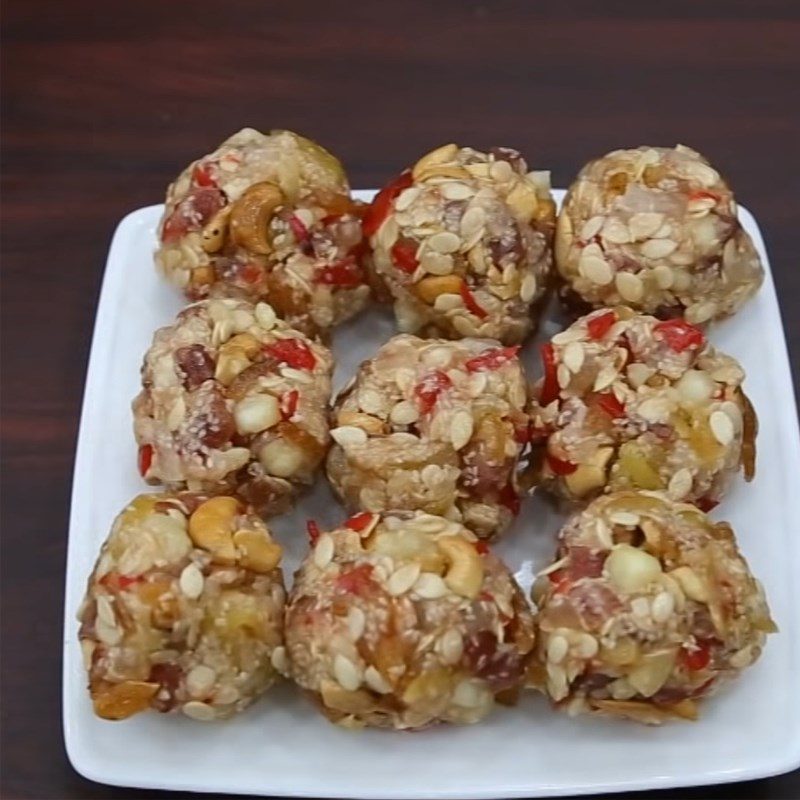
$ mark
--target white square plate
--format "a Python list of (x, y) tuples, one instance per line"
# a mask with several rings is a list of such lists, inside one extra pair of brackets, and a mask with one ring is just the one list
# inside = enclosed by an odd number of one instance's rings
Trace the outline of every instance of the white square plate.
[[(88, 574), (114, 517), (145, 486), (137, 473), (130, 404), (139, 387), (139, 365), (155, 329), (171, 322), (183, 299), (157, 275), (151, 260), (161, 205), (135, 211), (121, 221), (113, 238), (97, 314), (75, 465), (66, 580), (63, 692), (64, 733), (69, 757), (77, 772), (97, 782), (132, 787), (291, 796), (370, 798), (507, 798), (669, 787), (750, 779), (788, 771), (800, 765), (800, 522), (800, 448), (790, 372), (775, 291), (762, 239), (752, 214), (740, 208), (741, 220), (754, 239), (768, 272), (761, 293), (735, 318), (712, 328), (713, 341), (743, 362), (748, 374), (746, 389), (760, 415), (758, 477), (749, 487), (739, 482), (714, 515), (731, 521), (753, 570), (763, 580), (780, 633), (772, 637), (762, 659), (725, 693), (708, 703), (699, 722), (669, 724), (657, 730), (622, 721), (567, 717), (551, 710), (542, 698), (530, 694), (514, 709), (499, 709), (479, 726), (434, 728), (416, 734), (343, 730), (325, 721), (298, 693), (283, 685), (233, 721), (204, 724), (183, 717), (145, 714), (117, 724), (95, 718), (85, 686), (75, 619)], [(497, 547), (527, 591), (533, 573), (551, 559), (560, 519), (538, 497), (526, 502), (515, 526)], [(392, 319), (385, 311), (370, 311), (335, 334), (337, 387), (394, 332)], [(333, 523), (344, 517), (322, 478), (295, 512), (272, 524), (287, 549), (285, 572), (289, 578), (306, 547), (305, 520)], [(533, 377), (539, 369), (535, 348), (527, 347), (524, 360)], [(552, 318), (541, 327), (540, 338), (558, 330)]]

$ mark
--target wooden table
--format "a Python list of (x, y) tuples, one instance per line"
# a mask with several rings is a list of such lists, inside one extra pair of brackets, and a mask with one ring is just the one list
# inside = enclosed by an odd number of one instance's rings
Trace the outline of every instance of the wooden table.
[[(6, 798), (133, 798), (143, 794), (88, 783), (73, 772), (64, 754), (60, 715), (61, 620), (65, 545), (74, 447), (95, 305), (110, 237), (117, 221), (131, 209), (161, 201), (165, 186), (183, 165), (243, 125), (292, 128), (318, 139), (344, 159), (355, 187), (376, 186), (433, 145), (452, 140), (484, 147), (497, 143), (518, 146), (536, 166), (552, 168), (555, 186), (565, 186), (587, 159), (619, 146), (685, 142), (708, 154), (733, 182), (740, 199), (759, 217), (770, 250), (797, 381), (800, 349), (800, 272), (797, 268), (800, 50), (800, 5), (790, 0), (634, 3), (611, 0), (403, 2), (218, 2), (6, 0), (4, 12), (3, 86), (2, 543), (2, 796)], [(798, 797), (800, 773), (750, 784), (668, 793), (683, 798)]]

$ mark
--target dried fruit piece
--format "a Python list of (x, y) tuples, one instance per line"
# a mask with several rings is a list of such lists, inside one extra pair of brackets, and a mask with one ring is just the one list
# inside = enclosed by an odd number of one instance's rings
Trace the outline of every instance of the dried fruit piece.
[(587, 320), (587, 331), (591, 339), (596, 340), (602, 339), (616, 322), (618, 318), (616, 312), (612, 311), (608, 311), (598, 315), (594, 315)]
[(301, 339), (293, 337), (277, 340), (264, 347), (264, 352), (275, 359), (280, 363), (284, 363), (293, 368), (298, 369), (313, 370), (316, 365), (316, 358), (308, 346)]
[(406, 171), (390, 182), (376, 195), (367, 210), (362, 221), (362, 229), (365, 236), (370, 237), (374, 235), (390, 212), (393, 200), (406, 188), (414, 182), (410, 171)]
[(480, 319), (485, 319), (488, 315), (484, 308), (479, 304), (466, 282), (462, 281), (459, 287), (459, 292), (462, 299), (467, 310)]
[(93, 704), (95, 712), (101, 718), (111, 720), (122, 720), (148, 709), (153, 698), (159, 688), (159, 684), (140, 681), (125, 681), (117, 684), (106, 684), (93, 691)]
[(674, 319), (658, 323), (654, 326), (654, 330), (668, 345), (673, 350), (680, 353), (689, 348), (699, 348), (704, 344), (705, 338), (701, 330), (682, 319)]
[(544, 369), (544, 376), (539, 398), (539, 402), (545, 407), (558, 398), (559, 394), (559, 386), (556, 373), (556, 361), (553, 345), (549, 343), (541, 345), (540, 351)]
[(337, 263), (326, 266), (319, 270), (316, 274), (315, 280), (321, 284), (343, 287), (356, 287), (362, 285), (365, 279), (363, 273), (353, 257), (348, 256)]
[(142, 477), (146, 477), (152, 463), (154, 451), (154, 449), (150, 444), (140, 445), (138, 452), (138, 466), (139, 472)]
[(516, 358), (521, 346), (510, 347), (496, 348), (485, 351), (478, 356), (470, 359), (465, 363), (465, 367), (468, 371), (473, 372), (488, 370), (496, 370), (504, 364)]
[(421, 414), (429, 413), (435, 405), (441, 393), (446, 391), (452, 386), (452, 382), (446, 373), (440, 370), (434, 370), (425, 375), (415, 388), (414, 393), (418, 403)]

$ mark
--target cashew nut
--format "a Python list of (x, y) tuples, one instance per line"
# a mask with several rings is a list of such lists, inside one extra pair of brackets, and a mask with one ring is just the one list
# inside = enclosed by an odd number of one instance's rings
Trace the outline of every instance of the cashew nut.
[(447, 536), (438, 539), (437, 543), (449, 564), (447, 571), (444, 576), (445, 583), (455, 593), (470, 599), (475, 598), (478, 594), (481, 588), (483, 580), (483, 566), (481, 558), (473, 544), (460, 537), (454, 536)]
[(219, 210), (211, 219), (202, 230), (201, 241), (203, 250), (207, 253), (215, 253), (222, 249), (225, 243), (228, 221), (231, 211), (231, 206), (228, 205)]
[(443, 276), (428, 276), (419, 281), (415, 288), (416, 293), (420, 299), (429, 304), (433, 304), (438, 296), (444, 294), (453, 294), (457, 295), (460, 293), (463, 280), (460, 276), (451, 274)]
[(189, 535), (196, 546), (209, 551), (217, 562), (228, 564), (236, 563), (237, 552), (233, 542), (233, 532), (234, 520), (239, 512), (239, 503), (235, 498), (224, 496), (209, 499), (200, 505), (190, 517), (188, 527)]
[(276, 209), (285, 202), (284, 195), (276, 184), (266, 181), (255, 184), (247, 189), (239, 199), (231, 206), (230, 217), (230, 234), (233, 241), (253, 253), (264, 255), (271, 253), (272, 247), (268, 234), (268, 225)]
[(242, 529), (233, 534), (233, 543), (239, 550), (241, 554), (239, 560), (241, 565), (256, 572), (265, 574), (270, 572), (279, 565), (282, 555), (282, 548), (278, 543), (273, 541), (262, 531)]

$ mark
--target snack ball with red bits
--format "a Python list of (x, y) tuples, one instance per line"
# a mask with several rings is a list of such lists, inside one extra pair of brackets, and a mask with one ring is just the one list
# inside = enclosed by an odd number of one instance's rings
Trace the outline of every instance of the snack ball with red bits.
[(538, 483), (556, 495), (574, 501), (585, 501), (600, 493), (624, 489), (666, 490), (675, 500), (693, 502), (707, 510), (718, 504), (734, 475), (743, 467), (746, 480), (752, 479), (755, 468), (756, 415), (742, 388), (744, 372), (736, 360), (714, 349), (701, 330), (682, 319), (661, 320), (620, 308), (596, 311), (580, 319), (541, 348), (545, 374), (535, 387), (531, 414)]
[(139, 449), (139, 470), (147, 482), (212, 494), (236, 494), (264, 515), (284, 512), (303, 487), (309, 485), (329, 446), (327, 407), (331, 386), (332, 358), (328, 349), (279, 321), (270, 305), (229, 298), (215, 298), (195, 303), (179, 313), (174, 324), (156, 331), (142, 367), (142, 391), (133, 402), (134, 430)]
[(425, 340), (402, 333), (383, 345), (374, 358), (362, 364), (354, 380), (339, 395), (334, 404), (331, 435), (334, 441), (326, 464), (330, 484), (350, 510), (384, 511), (396, 508), (422, 510), (463, 522), (480, 537), (491, 538), (506, 528), (520, 509), (517, 468), (527, 440), (526, 383), (516, 347), (503, 347), (497, 341), (467, 338), (459, 341)]
[(593, 308), (621, 304), (663, 318), (681, 316), (694, 325), (733, 314), (759, 289), (765, 273), (751, 238), (738, 221), (736, 204), (731, 189), (702, 155), (680, 144), (674, 148), (646, 147), (614, 151), (585, 165), (569, 190), (558, 218), (555, 248), (562, 300), (582, 313)]
[(474, 336), (495, 338), (506, 344), (518, 344), (535, 328), (551, 282), (555, 205), (551, 197), (548, 172), (529, 172), (525, 161), (515, 149), (497, 147), (486, 153), (449, 143), (423, 156), (416, 164), (385, 187), (375, 198), (364, 219), (364, 233), (371, 245), (374, 270), (378, 281), (384, 285), (393, 299), (398, 324), (404, 332), (455, 339)]
[(79, 613), (79, 635), (95, 714), (107, 720), (122, 720), (149, 709), (164, 713), (177, 711), (195, 720), (206, 721), (230, 717), (251, 704), (275, 682), (285, 665), (283, 638), (284, 585), (280, 565), (282, 551), (260, 519), (235, 498), (227, 496), (209, 498), (189, 493), (140, 494), (117, 517), (91, 574)]
[(159, 227), (159, 247), (155, 259), (162, 272), (192, 300), (216, 295), (268, 301), (282, 318), (304, 333), (322, 333), (358, 312), (365, 304), (370, 293), (361, 268), (362, 239), (358, 205), (352, 201), (347, 180), (340, 162), (321, 146), (290, 131), (273, 131), (266, 135), (252, 129), (243, 129), (226, 140), (213, 152), (191, 163), (168, 188), (165, 211)]
[(476, 723), (490, 713), (496, 701), (512, 702), (524, 679), (533, 642), (530, 612), (524, 596), (507, 567), (467, 529), (457, 522), (419, 512), (394, 511), (382, 514), (359, 513), (333, 531), (321, 532), (311, 524), (312, 549), (296, 573), (286, 612), (286, 648), (291, 678), (310, 694), (325, 716), (343, 727), (377, 727), (412, 730), (441, 722)]
[(716, 692), (759, 658), (768, 633), (776, 631), (761, 584), (753, 577), (727, 522), (713, 522), (695, 506), (675, 502), (662, 493), (625, 491), (601, 497), (569, 519), (561, 531), (557, 560), (534, 581), (533, 598), (537, 606), (535, 659), (529, 673), (531, 684), (545, 692), (556, 706), (572, 714), (593, 713), (624, 717), (652, 725), (675, 719), (697, 719), (698, 701)]

